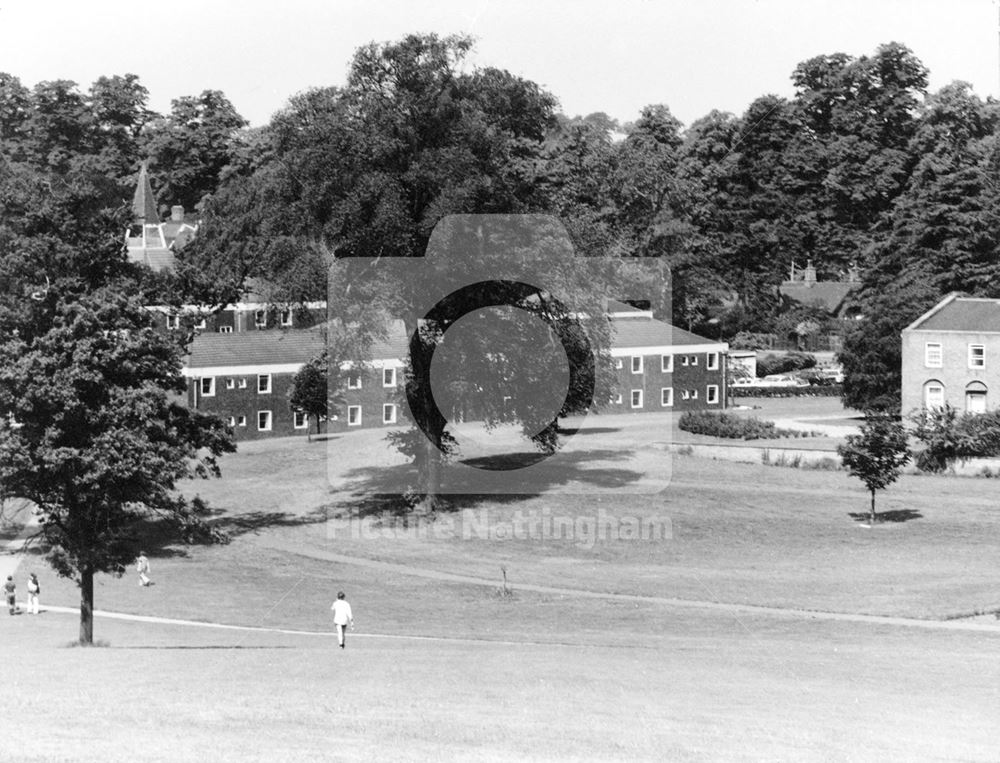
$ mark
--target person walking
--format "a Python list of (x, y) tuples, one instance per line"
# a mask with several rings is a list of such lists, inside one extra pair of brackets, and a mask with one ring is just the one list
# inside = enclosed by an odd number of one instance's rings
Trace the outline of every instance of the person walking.
[(40, 584), (35, 573), (32, 572), (27, 583), (28, 605), (28, 613), (37, 615), (39, 611)]
[(144, 551), (141, 551), (136, 561), (136, 567), (139, 577), (139, 585), (146, 587), (150, 585), (151, 581), (149, 577), (150, 568), (148, 559), (146, 556)]
[(331, 607), (334, 617), (334, 621), (337, 631), (338, 643), (341, 649), (345, 649), (346, 637), (346, 631), (348, 627), (353, 628), (353, 616), (351, 606), (346, 600), (344, 592), (337, 593), (337, 598)]
[(8, 575), (4, 585), (4, 589), (6, 600), (9, 610), (9, 615), (14, 615), (17, 609), (16, 596), (16, 584), (14, 583), (13, 576)]

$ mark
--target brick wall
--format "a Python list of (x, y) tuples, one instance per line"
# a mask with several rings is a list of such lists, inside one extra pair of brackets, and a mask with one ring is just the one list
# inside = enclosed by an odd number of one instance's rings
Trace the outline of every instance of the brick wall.
[[(679, 352), (672, 356), (650, 355), (617, 357), (622, 367), (617, 369), (618, 381), (616, 392), (620, 396), (620, 403), (616, 396), (603, 410), (609, 413), (637, 413), (657, 411), (718, 410), (725, 408), (725, 395), (724, 356), (720, 353), (687, 353)], [(640, 372), (633, 372), (633, 357), (641, 357)], [(715, 368), (709, 368), (709, 358), (711, 354), (715, 354)], [(634, 392), (642, 392), (638, 397), (641, 404), (635, 405)], [(667, 361), (666, 371), (663, 364), (663, 357), (673, 358)], [(671, 405), (664, 405), (664, 393)], [(665, 394), (664, 389), (673, 390)]]

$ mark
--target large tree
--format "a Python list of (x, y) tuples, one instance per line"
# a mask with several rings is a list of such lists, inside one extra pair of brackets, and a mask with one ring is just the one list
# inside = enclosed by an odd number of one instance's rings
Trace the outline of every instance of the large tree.
[(217, 418), (188, 409), (183, 401), (182, 348), (173, 337), (153, 330), (152, 319), (132, 292), (121, 236), (128, 207), (115, 207), (116, 188), (86, 173), (42, 173), (0, 162), (0, 496), (30, 499), (40, 509), (40, 535), (50, 549), (49, 559), (59, 574), (75, 579), (81, 590), (80, 642), (93, 642), (94, 575), (117, 570), (134, 558), (142, 542), (142, 521), (159, 516), (171, 522), (180, 537), (191, 537), (203, 531), (196, 508), (173, 489), (179, 479), (217, 473), (216, 457), (234, 448), (230, 434)]

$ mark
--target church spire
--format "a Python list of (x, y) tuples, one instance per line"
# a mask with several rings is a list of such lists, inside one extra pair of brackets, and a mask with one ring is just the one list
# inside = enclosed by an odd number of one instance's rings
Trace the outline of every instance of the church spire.
[(133, 203), (133, 212), (134, 220), (141, 224), (157, 225), (160, 221), (148, 174), (147, 162), (144, 161), (141, 166)]

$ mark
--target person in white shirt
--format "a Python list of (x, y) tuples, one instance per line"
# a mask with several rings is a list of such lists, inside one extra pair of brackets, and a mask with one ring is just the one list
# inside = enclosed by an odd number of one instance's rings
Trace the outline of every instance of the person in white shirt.
[(353, 617), (350, 604), (346, 600), (344, 592), (339, 592), (336, 599), (331, 607), (334, 617), (334, 621), (337, 631), (338, 643), (341, 649), (345, 648), (346, 632), (348, 627), (353, 628)]

